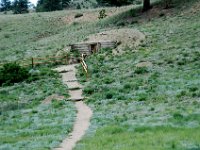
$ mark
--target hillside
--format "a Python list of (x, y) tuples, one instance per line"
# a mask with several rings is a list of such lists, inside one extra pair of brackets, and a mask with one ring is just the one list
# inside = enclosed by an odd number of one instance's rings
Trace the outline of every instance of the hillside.
[[(103, 51), (90, 57), (86, 61), (90, 67), (91, 77), (90, 82), (85, 82), (86, 87), (84, 93), (88, 98), (87, 103), (92, 107), (94, 114), (91, 127), (87, 135), (77, 146), (76, 150), (91, 150), (96, 149), (100, 150), (105, 149), (141, 150), (145, 149), (152, 150), (168, 149), (185, 150), (200, 149), (200, 113), (199, 109), (200, 105), (200, 49), (199, 41), (200, 31), (200, 1), (191, 1), (186, 3), (184, 2), (169, 10), (163, 10), (159, 5), (154, 7), (150, 12), (135, 17), (125, 16), (124, 15), (118, 16), (119, 20), (123, 20), (124, 24), (130, 28), (135, 28), (140, 30), (147, 36), (145, 42), (135, 50), (129, 49), (123, 49), (127, 52), (119, 56), (113, 56), (112, 51), (108, 50)], [(133, 25), (128, 24), (127, 19), (139, 22)], [(149, 18), (145, 21), (144, 17)]]
[[(97, 9), (83, 10), (62, 11), (43, 13), (34, 13), (22, 15), (0, 15), (0, 44), (0, 63), (7, 61), (13, 61), (31, 58), (31, 57), (46, 56), (54, 54), (54, 55), (59, 51), (65, 50), (68, 45), (76, 42), (81, 41), (86, 38), (89, 34), (98, 32), (105, 29), (98, 24), (98, 18), (99, 12), (101, 8)], [(130, 6), (126, 7), (116, 8), (106, 8), (106, 13), (110, 16), (130, 9)], [(75, 14), (83, 14), (83, 17), (75, 18)]]
[[(84, 77), (84, 73), (80, 65), (77, 75), (78, 79), (85, 86), (84, 90), (85, 102), (93, 109), (93, 115), (90, 127), (83, 139), (76, 145), (75, 150), (153, 150), (200, 150), (200, 44), (200, 0), (175, 0), (173, 9), (163, 9), (163, 4), (159, 1), (155, 3), (153, 9), (143, 14), (140, 10), (141, 5), (116, 8), (106, 8), (107, 18), (99, 20), (98, 13), (102, 8), (86, 10), (61, 11), (46, 13), (36, 13), (21, 15), (0, 15), (0, 63), (24, 60), (29, 61), (31, 57), (58, 55), (67, 52), (68, 44), (89, 40), (88, 36), (93, 37), (98, 33), (111, 33), (108, 31), (117, 31), (127, 29), (140, 31), (146, 37), (140, 45), (134, 48), (129, 46), (130, 41), (126, 46), (120, 47), (120, 53), (115, 53), (110, 49), (103, 49), (99, 52), (86, 58), (86, 62), (89, 68), (90, 76), (88, 80)], [(65, 137), (69, 135), (72, 129), (76, 114), (74, 103), (68, 101), (69, 96), (67, 87), (61, 82), (61, 77), (55, 72), (50, 70), (56, 66), (39, 66), (33, 69), (40, 70), (39, 78), (30, 77), (30, 80), (12, 85), (1, 85), (0, 90), (0, 101), (1, 105), (0, 118), (0, 149), (12, 150), (35, 149), (45, 150), (57, 147)], [(74, 18), (77, 13), (82, 13), (84, 17)], [(57, 101), (57, 96), (64, 100)]]

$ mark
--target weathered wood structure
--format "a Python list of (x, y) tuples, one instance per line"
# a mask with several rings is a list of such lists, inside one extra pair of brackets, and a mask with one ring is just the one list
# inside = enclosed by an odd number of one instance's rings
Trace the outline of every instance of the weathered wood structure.
[(116, 47), (117, 43), (116, 41), (100, 41), (98, 42), (92, 42), (78, 43), (70, 45), (71, 47), (71, 51), (73, 51), (77, 50), (82, 54), (84, 54), (88, 55), (98, 52), (100, 49), (105, 48), (110, 48), (112, 49)]

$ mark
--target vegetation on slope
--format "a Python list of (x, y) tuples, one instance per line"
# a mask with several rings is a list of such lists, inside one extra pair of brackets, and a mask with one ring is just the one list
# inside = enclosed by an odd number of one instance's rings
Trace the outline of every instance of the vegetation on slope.
[(43, 150), (52, 148), (57, 147), (64, 138), (70, 133), (72, 129), (76, 111), (73, 103), (71, 102), (59, 101), (53, 100), (52, 103), (46, 104), (42, 102), (45, 98), (53, 94), (62, 95), (68, 97), (67, 91), (67, 87), (63, 85), (57, 73), (53, 72), (53, 71), (46, 67), (34, 68), (37, 69), (40, 75), (36, 77), (32, 76), (29, 77), (30, 81), (27, 82), (17, 83), (11, 86), (5, 86), (5, 85), (0, 88), (0, 101), (1, 105), (0, 110), (0, 149), (12, 150), (25, 149), (23, 150), (32, 149), (39, 149)]
[[(0, 120), (1, 130), (0, 149), (50, 149), (58, 146), (65, 137), (71, 131), (75, 114), (74, 104), (70, 102), (54, 102), (46, 105), (41, 104), (44, 99), (50, 95), (55, 94), (67, 96), (67, 87), (62, 84), (58, 75), (50, 70), (48, 67), (36, 67), (36, 73), (38, 69), (40, 73), (39, 77), (32, 76), (20, 83), (16, 83), (11, 86), (6, 86), (9, 84), (4, 84), (0, 88), (0, 99), (1, 107)], [(44, 56), (53, 55), (60, 50), (63, 50), (69, 44), (82, 40), (91, 33), (100, 31), (103, 27), (102, 25), (97, 25), (95, 21), (87, 22), (76, 22), (68, 23), (65, 19), (72, 14), (72, 19), (77, 12), (83, 12), (81, 11), (61, 11), (61, 12), (29, 14), (27, 15), (0, 15), (0, 63), (17, 61), (26, 59), (30, 62), (30, 57)], [(84, 12), (92, 14), (93, 12), (98, 13), (97, 10), (89, 10)], [(5, 77), (3, 74), (2, 79)]]
[[(97, 25), (96, 21), (90, 20), (89, 22), (86, 17), (86, 21), (79, 22), (73, 17), (78, 13), (84, 13), (84, 15), (89, 14), (88, 17), (96, 18), (92, 15), (100, 10), (87, 10), (83, 11), (79, 11), (64, 11), (44, 13), (35, 13), (24, 15), (0, 15), (0, 59), (0, 63), (8, 61), (25, 60), (32, 57), (45, 56), (55, 54), (59, 51), (65, 50), (68, 45), (76, 42), (84, 40), (89, 34), (95, 33), (103, 29), (103, 26)], [(98, 21), (98, 15), (96, 17), (97, 19), (93, 19)], [(72, 18), (68, 17), (72, 15)]]
[[(138, 48), (136, 52), (127, 47), (124, 54), (120, 56), (113, 56), (110, 50), (101, 50), (103, 51), (86, 59), (91, 73), (91, 81), (85, 84), (84, 94), (88, 97), (87, 103), (93, 108), (94, 114), (92, 121), (91, 128), (88, 132), (87, 136), (80, 142), (76, 149), (146, 149), (199, 149), (200, 145), (200, 135), (199, 130), (200, 126), (199, 109), (200, 105), (199, 101), (200, 93), (199, 84), (200, 65), (199, 59), (200, 55), (199, 44), (200, 23), (199, 0), (192, 0), (189, 2), (184, 1), (173, 9), (165, 10), (155, 7), (150, 12), (141, 15), (134, 9), (128, 12), (110, 18), (95, 22), (86, 22), (80, 23), (75, 21), (71, 24), (65, 21), (66, 16), (72, 14), (68, 11), (64, 11), (49, 13), (42, 13), (16, 16), (10, 15), (4, 16), (0, 14), (0, 62), (12, 61), (31, 58), (30, 57), (53, 55), (60, 50), (65, 49), (67, 45), (84, 39), (89, 34), (114, 28), (129, 27), (138, 29), (147, 35), (147, 40)], [(49, 149), (58, 146), (64, 136), (70, 132), (72, 125), (75, 112), (73, 104), (69, 102), (54, 102), (47, 105), (41, 104), (41, 101), (51, 94), (65, 95), (67, 89), (57, 77), (45, 74), (40, 79), (29, 83), (25, 82), (3, 87), (0, 88), (1, 112), (1, 130), (0, 149)], [(79, 75), (84, 75), (81, 71)]]
[[(84, 10), (62, 11), (43, 13), (35, 13), (20, 15), (0, 15), (0, 63), (11, 62), (9, 61), (27, 60), (30, 62), (30, 57), (42, 57), (52, 55), (54, 55), (58, 52), (66, 50), (67, 46), (73, 43), (83, 41), (88, 35), (96, 33), (113, 27), (112, 23), (115, 21), (99, 21), (98, 18), (99, 13), (102, 9), (98, 9)], [(121, 8), (105, 8), (105, 12), (108, 16), (125, 11), (130, 7), (123, 7)], [(117, 25), (120, 26), (125, 24), (119, 22), (120, 18), (115, 16), (112, 20), (116, 20), (118, 21)], [(130, 14), (134, 15), (136, 11), (131, 11), (122, 14)], [(83, 16), (79, 18), (73, 18), (78, 14), (83, 14)], [(110, 26), (107, 24), (111, 23)], [(153, 2), (157, 0), (152, 0)]]
[[(76, 149), (86, 150), (101, 149), (108, 149), (139, 150), (146, 149), (150, 150), (171, 149), (183, 150), (200, 149), (200, 113), (199, 109), (200, 105), (200, 68), (200, 51), (199, 47), (200, 25), (200, 13), (199, 11), (200, 1), (192, 1), (189, 2), (183, 1), (174, 8), (162, 15), (159, 7), (156, 7), (148, 13), (155, 13), (151, 16), (151, 21), (142, 20), (140, 16), (132, 18), (139, 22), (133, 25), (129, 25), (129, 27), (138, 29), (147, 35), (147, 39), (135, 52), (128, 48), (125, 49), (126, 53), (119, 56), (113, 56), (111, 50), (104, 50), (99, 53), (89, 57), (85, 60), (88, 64), (91, 75), (90, 81), (85, 83), (84, 93), (88, 98), (87, 102), (93, 109), (94, 115), (91, 124), (91, 128), (88, 132), (87, 136), (79, 143)], [(79, 76), (82, 76), (81, 69)]]

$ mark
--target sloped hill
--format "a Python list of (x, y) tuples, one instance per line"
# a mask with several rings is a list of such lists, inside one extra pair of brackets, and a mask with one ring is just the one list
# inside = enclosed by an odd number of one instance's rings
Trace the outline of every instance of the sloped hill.
[[(18, 60), (27, 59), (31, 57), (46, 56), (54, 54), (61, 50), (63, 50), (70, 44), (76, 42), (81, 41), (86, 38), (89, 34), (98, 32), (105, 29), (100, 23), (98, 18), (99, 12), (101, 8), (97, 9), (85, 10), (62, 11), (43, 13), (34, 13), (22, 15), (0, 15), (0, 59), (0, 63), (7, 61), (14, 61)], [(112, 16), (128, 10), (130, 9), (130, 6), (126, 7), (114, 8), (106, 8), (106, 12), (108, 16)], [(84, 16), (75, 19), (75, 15), (80, 13)]]
[[(127, 45), (123, 50), (125, 52), (114, 56), (112, 50), (108, 49), (104, 49), (99, 53), (87, 58), (85, 62), (89, 65), (90, 77), (88, 83), (80, 67), (78, 77), (85, 86), (84, 93), (87, 98), (86, 102), (93, 109), (94, 115), (91, 121), (91, 125), (84, 139), (80, 141), (75, 150), (114, 150), (118, 149), (123, 150), (169, 150), (173, 149), (180, 150), (198, 150), (200, 147), (200, 82), (199, 78), (200, 70), (200, 51), (199, 47), (200, 39), (200, 0), (175, 0), (174, 8), (166, 10), (158, 3), (153, 9), (146, 13), (142, 13), (139, 8), (119, 8), (121, 10), (102, 20), (97, 19), (93, 21), (73, 18), (72, 22), (66, 22), (65, 19), (78, 13), (88, 14), (97, 13), (100, 9), (72, 11), (65, 11), (20, 15), (0, 15), (0, 62), (12, 61), (40, 56), (46, 56), (54, 54), (61, 50), (65, 50), (68, 44), (84, 40), (88, 35), (107, 31), (127, 28), (136, 29), (145, 34), (146, 38), (140, 46), (133, 49)], [(51, 149), (57, 147), (65, 136), (71, 131), (76, 111), (73, 103), (61, 101), (53, 101), (47, 105), (40, 102), (53, 94), (68, 96), (66, 87), (59, 80), (59, 76), (52, 72), (50, 68), (42, 67), (37, 68), (41, 73), (40, 79), (30, 82), (24, 82), (16, 84), (12, 86), (4, 86), (0, 87), (0, 100), (1, 104), (0, 125), (0, 149)], [(105, 10), (109, 12), (116, 8), (109, 8)]]
[[(176, 4), (173, 9), (165, 10), (159, 5), (155, 6), (150, 12), (138, 15), (135, 17), (128, 16), (121, 18), (129, 27), (138, 29), (146, 34), (146, 41), (135, 51), (129, 48), (124, 49), (127, 53), (113, 57), (112, 51), (108, 49), (103, 51), (99, 54), (89, 57), (86, 61), (88, 64), (91, 75), (89, 82), (85, 82), (85, 79), (81, 78), (86, 86), (84, 93), (88, 98), (87, 103), (93, 108), (94, 116), (92, 120), (91, 127), (87, 135), (77, 146), (75, 150), (91, 150), (95, 149), (100, 150), (113, 150), (117, 149), (126, 150), (166, 150), (170, 149), (183, 150), (200, 149), (200, 131), (200, 113), (199, 109), (200, 105), (200, 44), (200, 13), (199, 9), (200, 1), (179, 1), (181, 5)], [(138, 22), (132, 25), (128, 24), (127, 18)], [(149, 20), (143, 20), (144, 15), (149, 17)]]

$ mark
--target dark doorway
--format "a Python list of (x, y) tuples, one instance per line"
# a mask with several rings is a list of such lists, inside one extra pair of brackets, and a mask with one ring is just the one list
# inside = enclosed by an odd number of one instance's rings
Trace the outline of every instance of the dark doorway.
[(95, 44), (91, 44), (91, 53), (95, 53), (98, 52), (97, 43)]

